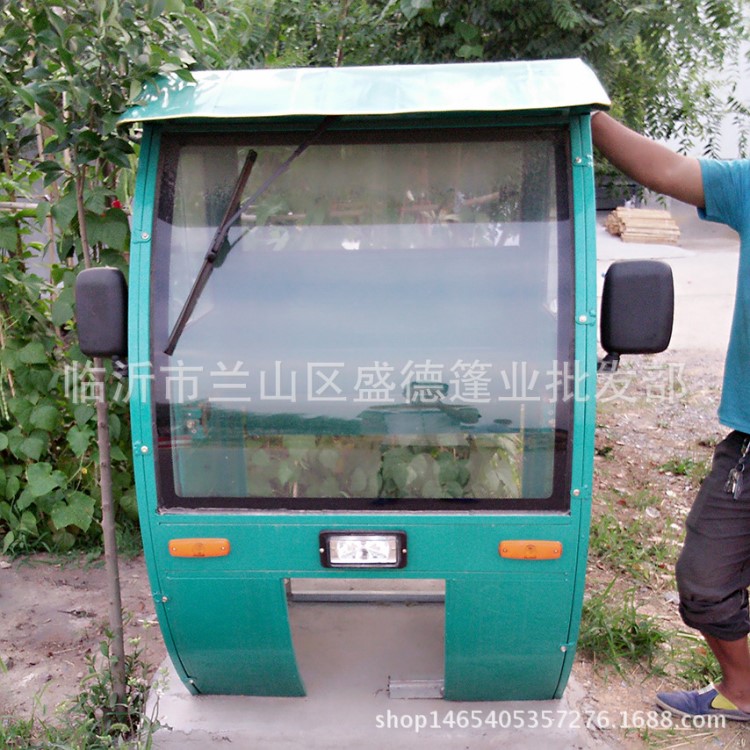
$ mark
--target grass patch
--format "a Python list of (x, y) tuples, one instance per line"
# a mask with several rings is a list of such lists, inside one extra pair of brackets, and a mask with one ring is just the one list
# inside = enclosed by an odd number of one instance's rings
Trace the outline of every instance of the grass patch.
[(649, 491), (645, 490), (641, 490), (631, 494), (628, 500), (628, 506), (638, 510), (646, 510), (646, 508), (658, 508), (661, 503), (661, 498), (656, 496)]
[(614, 505), (641, 511), (645, 510), (650, 507), (655, 508), (660, 507), (662, 499), (649, 490), (639, 490), (632, 492), (626, 494), (617, 490), (612, 490), (609, 494), (608, 504), (612, 507)]
[(35, 719), (18, 719), (14, 717), (0, 717), (0, 747), (5, 748), (8, 750), (22, 749), (33, 747), (31, 744), (35, 730)]
[(579, 640), (579, 648), (595, 662), (602, 661), (613, 666), (620, 674), (624, 663), (645, 665), (652, 670), (656, 669), (656, 659), (669, 639), (669, 633), (661, 629), (653, 618), (638, 613), (633, 589), (614, 595), (613, 591), (614, 579), (603, 591), (592, 595), (584, 602)]
[(652, 581), (655, 567), (659, 573), (676, 561), (677, 548), (673, 541), (660, 535), (657, 527), (651, 520), (638, 517), (628, 519), (627, 523), (622, 523), (614, 513), (605, 513), (592, 522), (590, 533), (590, 551), (593, 556), (603, 561), (615, 571), (645, 581)]
[(718, 682), (721, 677), (721, 671), (717, 660), (701, 636), (681, 631), (676, 634), (672, 647), (672, 660), (675, 676), (684, 681), (687, 687), (694, 688), (702, 687), (711, 682)]
[(691, 483), (696, 486), (700, 485), (707, 475), (710, 469), (710, 461), (705, 459), (697, 460), (691, 457), (674, 457), (663, 464), (658, 468), (661, 472), (671, 474), (675, 476), (683, 476), (689, 479)]
[(99, 657), (90, 656), (88, 660), (88, 672), (81, 682), (77, 696), (59, 709), (57, 719), (53, 721), (33, 713), (29, 719), (10, 716), (0, 717), (0, 748), (7, 750), (109, 750), (114, 747), (131, 750), (146, 750), (152, 746), (152, 737), (158, 724), (144, 713), (148, 684), (148, 665), (142, 660), (137, 641), (130, 642), (134, 652), (126, 656), (126, 693), (122, 703), (117, 705), (113, 687), (112, 670), (114, 658), (110, 650), (111, 638), (108, 633), (106, 640), (101, 643)]

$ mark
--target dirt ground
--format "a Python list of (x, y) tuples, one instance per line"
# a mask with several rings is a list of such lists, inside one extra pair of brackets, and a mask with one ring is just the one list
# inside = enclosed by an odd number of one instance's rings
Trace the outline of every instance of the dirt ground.
[[(652, 541), (679, 548), (682, 525), (700, 478), (700, 470), (710, 458), (712, 447), (726, 431), (716, 420), (722, 365), (722, 355), (703, 352), (668, 352), (658, 356), (626, 359), (619, 374), (600, 375), (595, 464), (594, 521), (611, 512), (624, 524), (649, 518)], [(0, 559), (0, 715), (52, 714), (54, 707), (77, 692), (78, 682), (87, 673), (86, 657), (97, 652), (107, 624), (107, 596), (103, 559), (92, 562), (44, 555), (11, 561)], [(622, 711), (652, 711), (655, 690), (677, 687), (668, 677), (655, 675), (640, 667), (626, 668), (622, 674), (592, 662), (579, 652), (573, 674), (585, 694), (582, 706), (615, 717)], [(142, 557), (121, 561), (123, 607), (129, 618), (125, 637), (139, 640), (144, 660), (156, 668), (166, 656), (156, 620)], [(703, 747), (740, 748), (750, 744), (750, 728), (731, 723), (725, 730), (666, 732), (604, 727), (594, 732), (616, 747)], [(617, 577), (613, 595), (633, 590), (639, 611), (654, 618), (666, 629), (683, 630), (678, 616), (671, 562), (667, 560), (657, 574), (632, 579), (624, 569)], [(602, 591), (613, 579), (613, 566), (599, 556), (590, 556), (588, 591)]]
[[(80, 681), (89, 672), (87, 657), (97, 657), (108, 626), (108, 596), (103, 558), (88, 563), (85, 558), (40, 555), (11, 561), (0, 559), (0, 715), (54, 717), (55, 706), (76, 695)], [(154, 612), (143, 557), (119, 560), (123, 607), (128, 621), (125, 629), (126, 651), (131, 654), (135, 648), (141, 648), (144, 662), (158, 667), (166, 654)]]

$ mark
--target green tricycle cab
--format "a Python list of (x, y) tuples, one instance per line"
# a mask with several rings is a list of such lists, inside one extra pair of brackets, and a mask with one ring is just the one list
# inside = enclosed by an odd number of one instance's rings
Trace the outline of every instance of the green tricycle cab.
[[(591, 109), (608, 107), (608, 98), (593, 72), (579, 60), (527, 62), (205, 72), (156, 82), (120, 122), (142, 124), (130, 257), (127, 352), (122, 351), (117, 296), (125, 286), (112, 268), (80, 275), (78, 313), (82, 349), (90, 355), (128, 354), (134, 461), (145, 555), (161, 630), (175, 667), (191, 692), (301, 697), (306, 691), (296, 663), (287, 608), (288, 582), (300, 579), (438, 579), (445, 587), (444, 697), (450, 701), (560, 698), (573, 663), (583, 598), (592, 493), (596, 375), (598, 365), (594, 177), (590, 124)], [(671, 312), (653, 300), (669, 297), (664, 268), (629, 263), (609, 285), (607, 349), (611, 354), (658, 351), (668, 344)]]

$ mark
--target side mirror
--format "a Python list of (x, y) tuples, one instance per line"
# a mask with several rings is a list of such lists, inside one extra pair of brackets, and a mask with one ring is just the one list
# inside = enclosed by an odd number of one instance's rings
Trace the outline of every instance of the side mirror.
[(608, 356), (605, 362), (615, 365), (611, 369), (616, 369), (616, 364), (621, 354), (646, 354), (662, 352), (668, 347), (672, 332), (674, 308), (674, 288), (671, 268), (666, 263), (655, 261), (624, 261), (611, 264), (605, 276), (601, 312), (601, 343)]
[(85, 355), (93, 357), (125, 357), (127, 353), (127, 286), (123, 273), (118, 269), (110, 267), (98, 267), (84, 270), (77, 277), (75, 290), (77, 327), (80, 349)]

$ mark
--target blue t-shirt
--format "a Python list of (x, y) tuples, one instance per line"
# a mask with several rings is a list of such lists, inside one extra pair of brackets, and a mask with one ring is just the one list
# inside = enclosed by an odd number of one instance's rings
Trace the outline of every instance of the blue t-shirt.
[(740, 235), (740, 253), (735, 306), (725, 367), (722, 395), (718, 413), (719, 419), (724, 426), (750, 434), (750, 160), (701, 160), (701, 165), (706, 207), (698, 210), (701, 218), (726, 224)]

